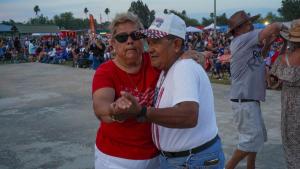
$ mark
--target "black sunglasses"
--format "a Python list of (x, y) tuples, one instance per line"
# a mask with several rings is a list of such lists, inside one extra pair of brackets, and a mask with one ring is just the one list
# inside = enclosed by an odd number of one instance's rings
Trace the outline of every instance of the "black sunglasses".
[(131, 38), (131, 39), (135, 41), (138, 40), (145, 38), (146, 36), (140, 32), (136, 31), (132, 32), (130, 34), (126, 33), (121, 33), (114, 36), (115, 39), (120, 43), (122, 43), (127, 42), (129, 35)]

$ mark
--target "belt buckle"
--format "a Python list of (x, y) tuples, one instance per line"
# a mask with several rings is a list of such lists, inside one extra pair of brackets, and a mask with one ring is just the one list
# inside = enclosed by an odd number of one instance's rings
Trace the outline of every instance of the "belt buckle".
[(163, 155), (165, 157), (167, 157), (164, 152), (164, 151), (161, 150), (160, 152), (162, 156)]
[(170, 158), (174, 157), (174, 153), (172, 152), (167, 152), (161, 151), (161, 153), (164, 157), (168, 158), (172, 157)]

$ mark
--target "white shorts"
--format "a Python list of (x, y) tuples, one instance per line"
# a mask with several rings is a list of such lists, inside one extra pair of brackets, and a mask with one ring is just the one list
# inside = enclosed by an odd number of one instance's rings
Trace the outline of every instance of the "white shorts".
[(133, 160), (125, 159), (108, 155), (103, 153), (95, 146), (95, 169), (158, 169), (159, 167), (159, 156), (153, 158), (148, 160)]
[(241, 102), (243, 103), (236, 102), (232, 102), (232, 107), (234, 115), (234, 122), (237, 127), (239, 134), (239, 138), (238, 149), (247, 152), (257, 152), (262, 149), (263, 145), (267, 140), (267, 133), (266, 129), (262, 115), (259, 102)]

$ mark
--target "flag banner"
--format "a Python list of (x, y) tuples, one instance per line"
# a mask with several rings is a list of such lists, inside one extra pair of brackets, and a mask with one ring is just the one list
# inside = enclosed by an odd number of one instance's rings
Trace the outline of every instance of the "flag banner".
[(95, 33), (95, 27), (94, 18), (92, 14), (89, 15), (89, 20), (91, 33)]

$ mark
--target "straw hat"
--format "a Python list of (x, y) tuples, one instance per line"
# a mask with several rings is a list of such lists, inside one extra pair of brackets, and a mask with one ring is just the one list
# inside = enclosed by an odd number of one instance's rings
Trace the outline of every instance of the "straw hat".
[(281, 36), (285, 39), (289, 41), (296, 42), (300, 42), (300, 19), (296, 19), (298, 20), (293, 20), (291, 24), (291, 28), (287, 30), (283, 31), (280, 32)]
[(228, 33), (230, 33), (235, 29), (241, 25), (247, 22), (247, 21), (251, 21), (252, 22), (256, 20), (261, 16), (259, 15), (252, 16), (252, 17), (247, 14), (246, 13), (246, 12), (242, 10), (240, 11), (239, 11), (233, 14), (230, 18), (228, 22), (229, 25), (229, 29)]

